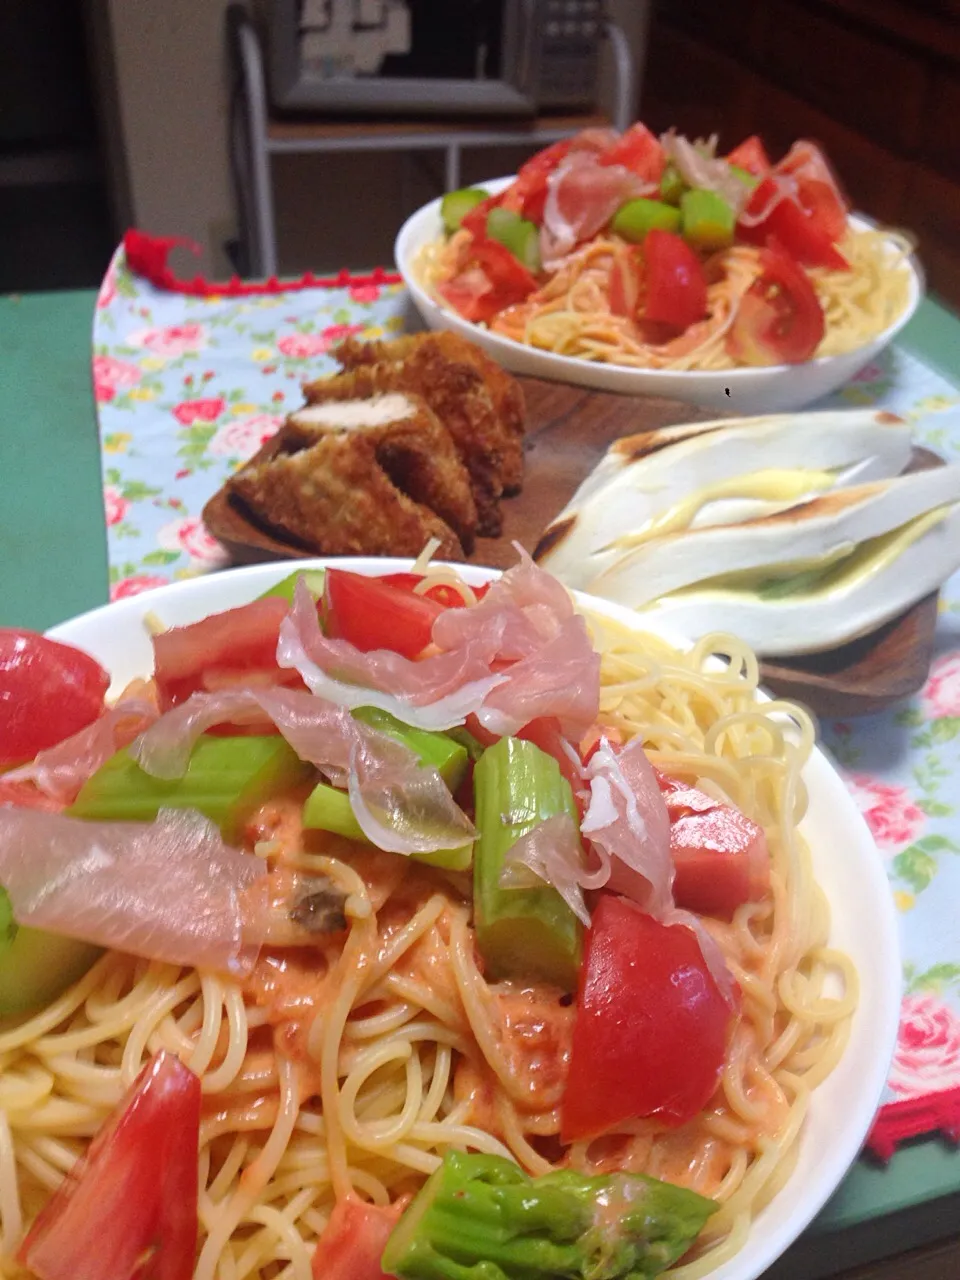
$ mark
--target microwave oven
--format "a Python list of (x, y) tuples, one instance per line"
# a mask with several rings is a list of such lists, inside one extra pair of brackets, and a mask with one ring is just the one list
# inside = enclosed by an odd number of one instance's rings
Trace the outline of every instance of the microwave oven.
[(268, 0), (266, 15), (270, 96), (274, 106), (282, 110), (364, 114), (393, 114), (523, 116), (545, 111), (591, 109), (597, 104), (599, 47), (603, 32), (602, 0)]

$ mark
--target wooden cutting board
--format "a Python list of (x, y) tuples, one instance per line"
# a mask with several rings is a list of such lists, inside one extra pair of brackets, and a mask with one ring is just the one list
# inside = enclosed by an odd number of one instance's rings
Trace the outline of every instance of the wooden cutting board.
[[(714, 414), (674, 400), (622, 396), (521, 376), (527, 404), (526, 472), (522, 494), (503, 501), (504, 527), (499, 539), (480, 538), (468, 562), (506, 569), (516, 561), (515, 542), (532, 552), (544, 528), (562, 509), (614, 440), (639, 432), (686, 422), (709, 420)], [(774, 692), (803, 702), (819, 715), (848, 716), (874, 711), (909, 696), (923, 684), (931, 660), (938, 599), (934, 594), (875, 633), (829, 653), (793, 659), (780, 658), (760, 664), (765, 684)], [(215, 497), (204, 512), (209, 528), (226, 546), (237, 563), (313, 556), (263, 534), (237, 514), (226, 502)], [(916, 450), (912, 470), (941, 464), (941, 460), (925, 450)]]

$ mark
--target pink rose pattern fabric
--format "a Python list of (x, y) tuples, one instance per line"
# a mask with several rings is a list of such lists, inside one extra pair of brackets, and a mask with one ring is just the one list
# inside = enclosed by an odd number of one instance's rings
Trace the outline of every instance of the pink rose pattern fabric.
[[(284, 414), (301, 404), (300, 383), (336, 369), (329, 351), (346, 335), (381, 339), (403, 330), (411, 315), (403, 288), (360, 282), (258, 298), (202, 299), (162, 293), (129, 273), (119, 250), (104, 280), (96, 306), (92, 376), (99, 418), (112, 599), (145, 592), (166, 582), (212, 571), (227, 563), (224, 551), (204, 528), (199, 514), (210, 495), (280, 427)], [(859, 720), (823, 724), (824, 739), (873, 835), (899, 907), (906, 967), (900, 1039), (887, 1095), (891, 1103), (960, 1085), (960, 574), (943, 590), (937, 654), (925, 686), (910, 705)], [(960, 393), (900, 347), (892, 349), (827, 402), (838, 406), (877, 405), (909, 417), (921, 441), (951, 461), (960, 461)]]

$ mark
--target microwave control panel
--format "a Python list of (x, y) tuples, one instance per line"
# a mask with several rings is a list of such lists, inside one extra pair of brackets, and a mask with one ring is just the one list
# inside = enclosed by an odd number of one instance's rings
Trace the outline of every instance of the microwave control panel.
[(602, 0), (547, 0), (543, 5), (544, 19), (541, 34), (541, 56), (539, 98), (542, 106), (591, 105), (596, 99), (598, 69), (597, 61), (602, 19)]

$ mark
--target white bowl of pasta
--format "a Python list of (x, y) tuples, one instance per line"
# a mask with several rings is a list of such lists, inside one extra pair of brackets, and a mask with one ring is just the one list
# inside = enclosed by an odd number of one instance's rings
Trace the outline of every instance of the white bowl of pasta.
[[(323, 961), (325, 975), (342, 974), (324, 989), (318, 1034), (304, 1036), (283, 1020), (283, 991), (303, 1010), (310, 999), (303, 959), (296, 960), (289, 992), (274, 970), (263, 1002), (232, 980), (107, 953), (57, 1012), (42, 1010), (26, 1022), (0, 1024), (8, 1092), (21, 1080), (23, 1097), (10, 1113), (7, 1152), (27, 1151), (23, 1164), (7, 1156), (0, 1216), (24, 1205), (2, 1229), (9, 1243), (50, 1191), (50, 1157), (62, 1168), (108, 1115), (142, 1062), (161, 1045), (187, 1060), (203, 1046), (200, 1073), (208, 1104), (200, 1134), (200, 1261), (195, 1275), (210, 1278), (256, 1258), (245, 1274), (273, 1274), (273, 1264), (291, 1263), (286, 1274), (310, 1276), (309, 1259), (335, 1200), (347, 1190), (382, 1203), (417, 1188), (449, 1144), (496, 1152), (514, 1141), (506, 1130), (486, 1135), (453, 1084), (462, 1053), (483, 1064), (489, 1030), (483, 1010), (500, 999), (471, 966), (466, 998), (457, 930), (470, 939), (464, 882), (421, 868), (425, 887), (398, 889), (380, 869), (367, 886), (384, 920), (381, 961), (397, 938), (422, 939), (415, 963), (397, 942), (390, 983), (381, 973), (373, 990), (351, 949), (363, 912)], [(815, 745), (810, 720), (756, 691), (756, 662), (734, 641), (699, 646), (640, 632), (635, 615), (609, 603), (577, 597), (603, 664), (601, 713), (627, 737), (632, 723), (650, 718), (645, 744), (657, 765), (724, 779), (724, 794), (772, 831), (782, 809), (803, 818), (785, 820), (786, 839), (771, 838), (775, 890), (770, 900), (710, 930), (739, 977), (742, 994), (722, 1084), (705, 1110), (679, 1130), (633, 1129), (625, 1139), (636, 1164), (664, 1177), (688, 1165), (699, 1188), (724, 1201), (701, 1257), (670, 1272), (686, 1279), (755, 1280), (805, 1230), (856, 1158), (882, 1094), (897, 1029), (900, 981), (897, 929), (887, 880), (866, 826), (839, 777)], [(113, 694), (153, 669), (152, 634), (252, 602), (296, 570), (322, 569), (319, 561), (261, 565), (176, 584), (112, 604), (55, 627), (49, 635), (87, 651), (111, 673)], [(334, 562), (370, 577), (410, 569), (410, 562), (362, 559)], [(519, 1147), (545, 1164), (551, 1126), (542, 1115)], [(291, 1060), (282, 1062), (267, 1031), (274, 1015), (289, 1032)], [(462, 580), (477, 587), (498, 576), (493, 570), (460, 566)], [(318, 1093), (332, 1088), (337, 1119), (321, 1120)], [(494, 1104), (476, 1114), (496, 1114), (498, 1073), (489, 1067)], [(684, 699), (697, 729), (676, 709)], [(38, 1085), (33, 1115), (26, 1084)], [(261, 836), (259, 856), (272, 854)]]
[[(446, 238), (438, 198), (412, 214), (399, 230), (394, 247), (395, 263), (420, 314), (429, 329), (450, 329), (477, 343), (511, 372), (623, 394), (670, 398), (715, 410), (747, 415), (802, 409), (841, 387), (878, 356), (912, 317), (924, 295), (924, 277), (903, 236), (883, 234), (864, 216), (849, 217), (850, 234), (871, 237), (850, 272), (814, 272), (811, 277), (824, 309), (827, 328), (818, 356), (800, 363), (759, 366), (734, 365), (723, 349), (725, 326), (720, 320), (702, 355), (650, 356), (650, 348), (622, 336), (626, 322), (606, 314), (587, 314), (572, 327), (548, 315), (527, 328), (528, 341), (462, 318), (435, 290), (438, 254)], [(494, 195), (515, 180), (511, 176), (477, 184)], [(579, 347), (593, 354), (563, 354)], [(564, 308), (567, 318), (576, 308)]]

